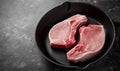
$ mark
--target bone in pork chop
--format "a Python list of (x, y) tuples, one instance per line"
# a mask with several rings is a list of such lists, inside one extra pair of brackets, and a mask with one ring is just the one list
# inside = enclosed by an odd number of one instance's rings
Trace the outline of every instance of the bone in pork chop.
[(61, 22), (60, 22), (53, 26), (49, 32), (49, 36), (50, 44), (52, 47), (61, 48), (69, 48), (75, 44), (76, 40), (75, 39), (75, 35), (78, 27), (86, 23), (87, 21), (87, 17), (84, 15), (77, 14), (73, 16)]
[(105, 33), (102, 25), (93, 25), (92, 24), (88, 25), (86, 28), (86, 26), (82, 26), (79, 30), (80, 36), (80, 40), (76, 46), (69, 51), (68, 51), (66, 55), (67, 55), (68, 60), (75, 63), (78, 62), (83, 62), (97, 55), (101, 50), (104, 44), (105, 40)]

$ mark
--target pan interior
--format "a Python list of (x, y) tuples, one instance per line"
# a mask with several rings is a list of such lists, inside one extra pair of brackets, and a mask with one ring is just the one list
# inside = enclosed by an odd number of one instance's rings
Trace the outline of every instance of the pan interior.
[[(47, 31), (47, 33), (43, 36), (47, 36), (43, 39), (45, 40), (44, 44), (45, 42), (45, 47), (48, 52), (52, 58), (53, 58), (57, 61), (62, 64), (68, 65), (71, 63), (67, 60), (66, 55), (66, 54), (71, 48), (69, 49), (63, 49), (51, 47), (49, 44), (50, 42), (49, 43), (48, 33), (50, 31)], [(87, 24), (91, 23), (92, 24), (100, 24), (100, 22), (95, 20), (95, 19), (88, 17), (88, 21)], [(79, 41), (80, 36), (78, 31), (77, 29), (76, 37), (75, 37), (77, 41), (76, 43), (72, 48), (73, 48)], [(60, 35), (59, 34), (59, 36), (60, 36)]]

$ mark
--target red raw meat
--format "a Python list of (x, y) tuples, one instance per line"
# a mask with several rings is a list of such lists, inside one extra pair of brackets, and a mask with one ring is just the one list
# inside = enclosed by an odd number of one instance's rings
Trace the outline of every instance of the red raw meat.
[(73, 48), (69, 51), (68, 51), (66, 55), (67, 55), (68, 60), (75, 63), (78, 62), (83, 62), (97, 55), (101, 50), (104, 44), (105, 40), (105, 33), (104, 29), (102, 25), (93, 25), (92, 24), (88, 25), (86, 28), (86, 26), (82, 26), (79, 30), (80, 36), (80, 40), (78, 44)]
[(76, 40), (75, 41), (75, 36), (77, 29), (78, 28), (80, 28), (78, 27), (86, 23), (87, 21), (87, 17), (84, 15), (77, 14), (73, 16), (61, 22), (60, 22), (53, 26), (49, 32), (49, 36), (50, 44), (52, 47), (61, 48), (69, 48), (75, 44)]

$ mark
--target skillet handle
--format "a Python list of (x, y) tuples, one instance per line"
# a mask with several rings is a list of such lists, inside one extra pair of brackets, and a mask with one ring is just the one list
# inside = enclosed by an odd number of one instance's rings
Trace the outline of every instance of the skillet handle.
[(63, 4), (65, 11), (69, 11), (71, 6), (71, 3), (69, 2), (64, 2)]

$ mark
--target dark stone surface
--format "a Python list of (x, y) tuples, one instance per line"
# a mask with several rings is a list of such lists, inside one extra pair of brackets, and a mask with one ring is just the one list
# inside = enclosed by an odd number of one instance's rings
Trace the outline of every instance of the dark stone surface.
[(69, 69), (56, 66), (49, 62), (44, 59), (41, 55), (41, 53), (37, 47), (36, 43), (35, 42), (35, 33), (36, 27), (39, 21), (44, 14), (51, 9), (61, 4), (66, 1), (75, 2), (86, 2), (94, 5), (98, 7), (110, 15), (114, 21), (116, 26), (116, 34), (117, 32), (116, 39), (114, 45), (111, 50), (104, 58), (93, 65), (91, 65), (83, 71), (119, 71), (120, 69), (120, 41), (120, 26), (119, 28), (120, 22), (120, 1), (118, 0), (0, 0), (0, 71), (81, 71), (83, 70), (75, 69)]

